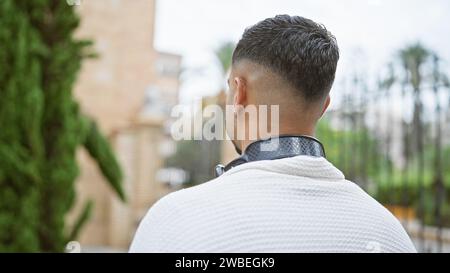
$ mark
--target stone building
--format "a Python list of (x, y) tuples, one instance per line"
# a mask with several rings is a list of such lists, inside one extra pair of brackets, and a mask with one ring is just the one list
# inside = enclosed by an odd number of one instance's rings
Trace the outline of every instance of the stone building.
[(156, 51), (153, 46), (155, 18), (155, 0), (97, 0), (81, 2), (77, 9), (81, 17), (81, 24), (77, 33), (79, 37), (92, 39), (95, 44), (94, 48), (99, 57), (84, 62), (74, 93), (81, 106), (83, 112), (93, 117), (98, 123), (102, 130), (110, 139), (124, 172), (124, 186), (128, 200), (126, 204), (121, 203), (114, 194), (96, 166), (84, 150), (80, 149), (79, 154), (80, 175), (77, 182), (78, 199), (75, 207), (68, 220), (73, 220), (86, 200), (93, 199), (95, 206), (90, 220), (83, 230), (79, 239), (82, 247), (106, 247), (121, 250), (127, 249), (139, 222), (149, 207), (157, 200), (171, 190), (168, 185), (157, 180), (157, 172), (163, 166), (164, 152), (160, 150), (168, 139), (163, 126), (168, 118), (168, 110), (177, 103), (181, 56)]

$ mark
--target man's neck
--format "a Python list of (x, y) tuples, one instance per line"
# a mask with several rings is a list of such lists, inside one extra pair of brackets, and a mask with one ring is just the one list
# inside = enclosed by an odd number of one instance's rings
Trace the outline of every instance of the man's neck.
[(314, 127), (306, 128), (290, 128), (287, 126), (283, 127), (285, 128), (280, 129), (278, 133), (268, 133), (264, 135), (259, 136), (257, 139), (249, 140), (250, 139), (241, 140), (241, 151), (244, 152), (249, 145), (254, 142), (263, 139), (267, 139), (273, 137), (277, 137), (283, 135), (292, 135), (299, 136), (301, 135), (314, 137), (315, 133), (315, 129)]

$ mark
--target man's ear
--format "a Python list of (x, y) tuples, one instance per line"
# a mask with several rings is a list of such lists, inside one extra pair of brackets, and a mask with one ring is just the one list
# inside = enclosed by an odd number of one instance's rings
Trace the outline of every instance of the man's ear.
[(322, 111), (320, 115), (320, 119), (323, 116), (330, 104), (331, 100), (330, 95), (327, 95), (327, 97), (323, 105)]
[(247, 87), (244, 79), (240, 77), (235, 77), (234, 79), (233, 77), (233, 82), (236, 88), (235, 87), (234, 100), (234, 105), (235, 107), (240, 105), (245, 107), (247, 104)]

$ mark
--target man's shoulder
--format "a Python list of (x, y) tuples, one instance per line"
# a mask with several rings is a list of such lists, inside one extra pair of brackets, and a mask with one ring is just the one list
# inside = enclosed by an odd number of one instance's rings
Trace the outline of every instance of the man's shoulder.
[(181, 189), (170, 193), (161, 198), (160, 200), (155, 203), (154, 207), (161, 206), (167, 207), (169, 206), (173, 208), (180, 207), (186, 207), (184, 206), (180, 206), (181, 204), (190, 203), (193, 201), (200, 201), (203, 199), (208, 197), (212, 192), (217, 191), (217, 187), (219, 182), (220, 182), (218, 178), (211, 180), (198, 185), (193, 186), (186, 188)]
[[(197, 186), (179, 190), (166, 195), (153, 204), (143, 218), (139, 226), (129, 252), (165, 252), (168, 242), (176, 241), (178, 237), (185, 229), (187, 221), (193, 222), (194, 218), (189, 216), (198, 214), (204, 202), (208, 195), (207, 189), (215, 181), (213, 180)], [(203, 208), (208, 207), (203, 205)]]

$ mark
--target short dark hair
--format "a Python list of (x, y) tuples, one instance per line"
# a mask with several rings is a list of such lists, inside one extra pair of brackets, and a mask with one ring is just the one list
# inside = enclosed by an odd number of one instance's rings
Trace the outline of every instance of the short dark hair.
[(246, 29), (236, 47), (233, 53), (232, 62), (234, 64), (240, 60), (248, 60), (269, 68), (274, 72), (283, 78), (308, 101), (315, 101), (323, 97), (328, 94), (334, 81), (337, 64), (339, 57), (339, 51), (336, 39), (324, 26), (309, 19), (298, 16), (280, 15), (275, 17), (266, 19)]

